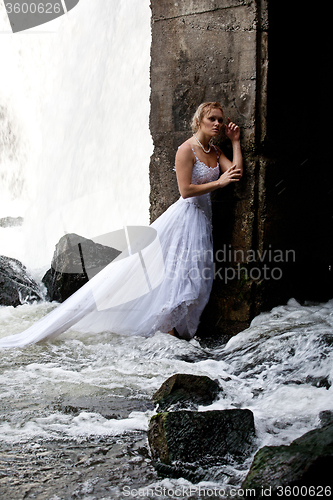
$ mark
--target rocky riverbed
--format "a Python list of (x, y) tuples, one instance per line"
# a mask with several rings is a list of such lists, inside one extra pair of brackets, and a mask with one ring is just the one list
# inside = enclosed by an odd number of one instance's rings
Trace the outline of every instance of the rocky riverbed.
[[(0, 444), (1, 454), (0, 497), (6, 499), (28, 499), (69, 500), (78, 498), (91, 500), (123, 498), (128, 489), (151, 488), (217, 488), (227, 490), (240, 488), (250, 469), (254, 454), (240, 463), (216, 463), (199, 483), (180, 477), (160, 476), (153, 466), (147, 439), (149, 422), (153, 414), (152, 397), (166, 380), (176, 373), (203, 375), (217, 381), (222, 390), (209, 406), (198, 404), (196, 412), (235, 409), (249, 409), (253, 414), (258, 449), (267, 446), (287, 446), (305, 433), (323, 425), (323, 417), (333, 410), (332, 385), (333, 303), (301, 305), (291, 300), (288, 305), (280, 306), (256, 318), (250, 328), (235, 337), (225, 346), (200, 345), (197, 339), (187, 342), (159, 333), (150, 338), (124, 337), (107, 332), (88, 335), (71, 330), (52, 342), (1, 352), (1, 397)], [(57, 305), (45, 302), (0, 308), (0, 332), (5, 335), (21, 331)], [(193, 489), (190, 498), (200, 498), (198, 491)], [(171, 498), (166, 493), (158, 498)]]

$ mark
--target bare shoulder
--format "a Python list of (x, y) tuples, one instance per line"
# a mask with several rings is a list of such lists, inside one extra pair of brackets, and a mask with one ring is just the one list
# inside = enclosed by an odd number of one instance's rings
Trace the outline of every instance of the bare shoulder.
[(187, 161), (191, 160), (193, 164), (193, 153), (192, 146), (190, 140), (187, 140), (179, 146), (179, 147), (176, 154), (176, 159), (177, 159), (181, 161)]

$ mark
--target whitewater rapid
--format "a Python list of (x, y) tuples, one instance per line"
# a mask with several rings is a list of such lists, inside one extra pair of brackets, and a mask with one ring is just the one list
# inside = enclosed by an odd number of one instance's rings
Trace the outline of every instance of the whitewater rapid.
[[(154, 472), (149, 458), (146, 432), (153, 408), (137, 411), (137, 401), (146, 402), (167, 378), (175, 373), (188, 373), (205, 375), (218, 380), (223, 389), (221, 397), (209, 407), (199, 407), (199, 411), (234, 408), (249, 408), (254, 414), (257, 439), (257, 446), (287, 444), (308, 431), (321, 425), (319, 413), (326, 410), (333, 411), (332, 385), (333, 377), (333, 303), (301, 305), (292, 299), (288, 303), (256, 317), (250, 327), (233, 338), (224, 346), (212, 348), (203, 347), (197, 339), (187, 342), (159, 332), (151, 338), (134, 337), (126, 338), (107, 332), (96, 334), (82, 334), (72, 330), (62, 334), (56, 341), (1, 352), (1, 412), (0, 437), (4, 447), (30, 449), (33, 444), (42, 449), (49, 443), (57, 443), (57, 448), (67, 445), (76, 446), (84, 450), (88, 443), (109, 443), (110, 449), (121, 442), (123, 447), (113, 465), (108, 463), (109, 470), (136, 456), (126, 482), (121, 473), (114, 474), (112, 495), (107, 497), (107, 487), (101, 497), (96, 494), (93, 498), (121, 498), (124, 484), (140, 487), (156, 484), (166, 484)], [(65, 412), (60, 403), (65, 400), (75, 400), (86, 396), (91, 399), (111, 397), (120, 402), (133, 401), (134, 410), (124, 418), (106, 418), (96, 411), (80, 411), (75, 414)], [(27, 327), (56, 305), (43, 303), (12, 308), (0, 308), (0, 335), (15, 333)], [(208, 484), (225, 485), (239, 487), (250, 465), (251, 459), (243, 465), (226, 470), (222, 467), (213, 472)], [(141, 441), (147, 456), (129, 455), (125, 445), (129, 439), (131, 443)], [(168, 484), (179, 485), (188, 484), (184, 479), (170, 479)], [(55, 468), (59, 462), (53, 457)], [(93, 477), (99, 477), (97, 468)]]

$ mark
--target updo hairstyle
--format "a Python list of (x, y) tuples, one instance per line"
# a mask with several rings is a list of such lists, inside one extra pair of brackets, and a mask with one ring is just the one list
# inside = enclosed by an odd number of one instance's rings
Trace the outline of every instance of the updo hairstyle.
[(200, 124), (203, 118), (213, 109), (220, 109), (222, 113), (223, 121), (224, 119), (224, 112), (220, 103), (216, 101), (217, 102), (205, 102), (199, 105), (193, 117), (191, 127), (192, 125), (192, 132), (195, 133), (199, 130)]

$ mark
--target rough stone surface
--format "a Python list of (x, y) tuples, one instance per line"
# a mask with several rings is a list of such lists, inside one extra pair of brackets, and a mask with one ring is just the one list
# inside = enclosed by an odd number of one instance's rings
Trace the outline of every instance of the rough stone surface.
[[(199, 2), (162, 2), (152, 0), (151, 105), (150, 126), (154, 143), (154, 152), (151, 159), (150, 170), (151, 194), (151, 220), (155, 219), (180, 196), (173, 170), (175, 153), (179, 145), (191, 135), (190, 124), (193, 113), (202, 101), (217, 100), (221, 102), (227, 116), (240, 125), (242, 132), (242, 145), (245, 161), (245, 176), (242, 182), (214, 193), (213, 200), (214, 243), (217, 250), (226, 245), (244, 252), (252, 247), (254, 239), (258, 240), (257, 229), (263, 208), (264, 198), (257, 186), (264, 167), (264, 159), (259, 155), (258, 146), (262, 143), (265, 133), (267, 59), (267, 12), (254, 1), (246, 0), (220, 0)], [(224, 268), (216, 277), (210, 303), (202, 318), (199, 332), (216, 329), (220, 333), (235, 333), (247, 326), (256, 305), (253, 295), (254, 286), (251, 279), (241, 281), (236, 278), (226, 283), (224, 267), (237, 267), (237, 262), (218, 264)], [(230, 158), (230, 144), (222, 138), (219, 145)], [(258, 72), (258, 59), (263, 62)]]
[(40, 286), (28, 273), (25, 266), (18, 260), (4, 256), (0, 256), (0, 305), (7, 306), (17, 306), (24, 303), (32, 303), (43, 299), (43, 293)]
[(87, 282), (91, 278), (118, 256), (121, 253), (116, 249), (98, 244), (90, 240), (75, 234), (69, 234), (62, 237), (56, 246), (50, 269), (45, 275), (42, 280), (46, 287), (48, 292), (48, 299), (60, 302), (65, 300)]
[(323, 487), (331, 485), (331, 473), (333, 462), (333, 424), (331, 423), (321, 428), (310, 431), (294, 441), (288, 446), (266, 446), (259, 450), (256, 454), (250, 470), (245, 480), (242, 485), (242, 489), (256, 489), (256, 498), (263, 498), (262, 489), (271, 488), (271, 498), (278, 498), (279, 491), (278, 487), (297, 486), (321, 486)]
[(172, 409), (189, 408), (193, 409), (198, 407), (198, 405), (209, 405), (214, 401), (220, 392), (221, 388), (218, 383), (206, 376), (202, 376), (189, 374), (175, 374), (166, 380), (159, 389), (153, 396), (153, 401), (158, 404), (158, 411), (164, 411), (172, 407)]
[[(229, 336), (247, 327), (254, 316), (294, 297), (298, 300), (327, 300), (333, 297), (333, 190), (333, 174), (329, 141), (322, 141), (322, 129), (328, 130), (331, 119), (327, 98), (330, 94), (328, 31), (323, 30), (323, 42), (310, 40), (304, 27), (314, 25), (314, 11), (304, 9), (291, 13), (288, 1), (270, 2), (263, 0), (220, 0), (196, 2), (189, 0), (182, 2), (151, 0), (152, 18), (151, 81), (151, 104), (150, 125), (154, 146), (150, 164), (151, 204), (151, 221), (155, 219), (179, 197), (175, 174), (173, 170), (175, 153), (179, 145), (191, 136), (190, 123), (196, 107), (203, 101), (220, 100), (228, 117), (241, 126), (241, 139), (244, 158), (244, 175), (241, 183), (213, 192), (213, 225), (216, 272), (210, 301), (202, 316), (198, 334), (202, 337), (213, 334)], [(308, 91), (308, 56), (310, 52), (320, 54), (314, 63), (316, 74), (322, 75), (311, 100)], [(263, 260), (259, 256), (270, 249), (295, 250), (295, 257), (288, 260), (284, 257), (278, 263), (268, 256)], [(317, 123), (326, 124), (321, 128), (309, 127), (310, 109), (315, 113)], [(216, 259), (216, 251), (231, 249), (231, 256), (222, 261)], [(219, 145), (230, 159), (230, 144), (222, 138)], [(324, 182), (314, 182), (312, 174), (319, 166)], [(254, 251), (257, 257), (248, 263), (247, 251)], [(292, 141), (285, 125), (292, 122), (293, 132)], [(321, 25), (321, 16), (318, 10), (317, 25)]]
[(186, 411), (180, 411), (159, 413), (151, 418), (148, 433), (148, 438), (153, 459), (168, 465), (175, 461), (199, 464), (203, 462), (207, 465), (211, 461), (214, 465), (217, 459), (223, 459), (227, 461), (231, 458), (238, 460), (244, 460), (252, 449), (255, 433), (253, 415), (250, 410), (229, 409), (231, 410), (216, 410), (204, 412)]

